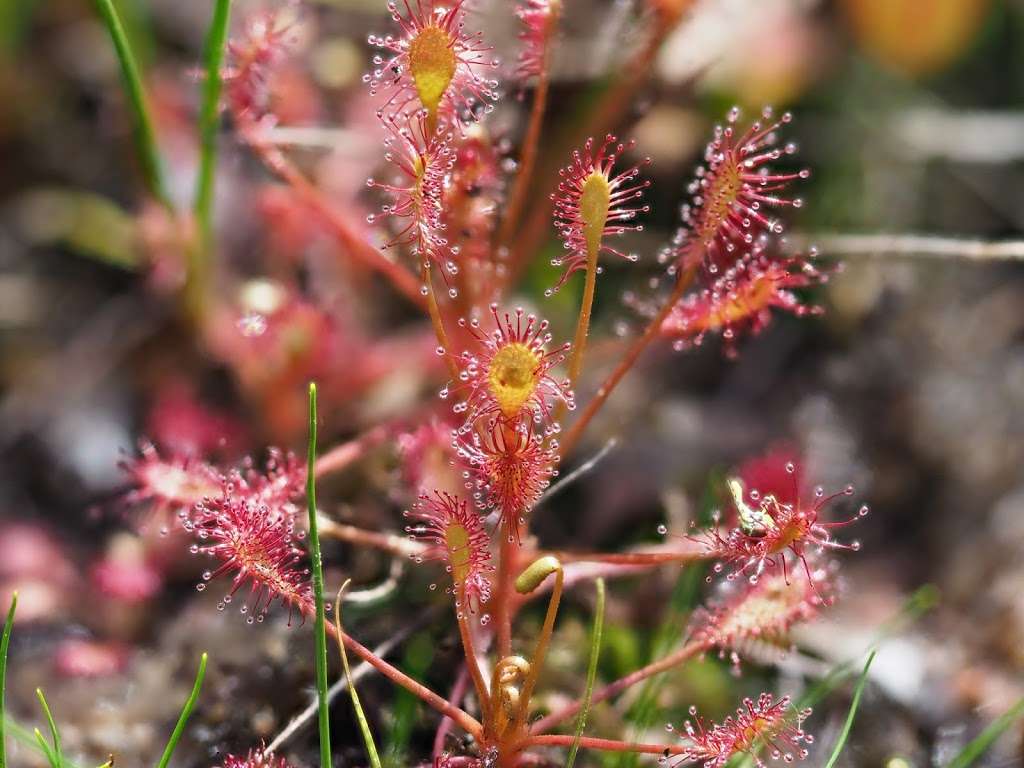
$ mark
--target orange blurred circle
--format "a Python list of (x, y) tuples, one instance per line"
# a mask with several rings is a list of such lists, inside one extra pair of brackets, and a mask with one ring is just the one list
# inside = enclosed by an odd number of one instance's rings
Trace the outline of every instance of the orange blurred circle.
[(842, 0), (841, 5), (855, 38), (863, 50), (889, 69), (914, 77), (934, 73), (943, 69), (962, 55), (974, 40), (991, 6), (991, 0)]

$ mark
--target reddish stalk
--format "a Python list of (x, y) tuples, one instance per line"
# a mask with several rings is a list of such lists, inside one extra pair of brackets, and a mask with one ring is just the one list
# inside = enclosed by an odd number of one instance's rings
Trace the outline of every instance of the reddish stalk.
[(487, 722), (490, 716), (490, 698), (487, 686), (479, 665), (479, 659), (473, 642), (471, 628), (468, 623), (468, 609), (464, 586), (460, 586), (457, 590), (456, 616), (468, 670), (472, 679), (480, 706), (483, 721)]
[(449, 342), (433, 286), (429, 260), (424, 262), (421, 269), (421, 277), (423, 284), (426, 289), (427, 307), (434, 331), (440, 346), (443, 350), (443, 356), (449, 372), (453, 385), (459, 381), (459, 368)]
[(328, 623), (326, 629), (336, 641), (344, 642), (346, 647), (394, 683), (408, 691), (441, 714), (451, 719), (473, 737), (479, 740), (483, 731), (481, 723), (460, 708), (453, 705), (446, 699), (407, 675), (379, 657), (345, 632), (339, 633), (332, 624)]
[(371, 531), (354, 526), (334, 521), (322, 515), (318, 515), (318, 526), (320, 535), (329, 537), (337, 540), (382, 550), (396, 556), (412, 556), (422, 553), (427, 547), (422, 543), (397, 534)]
[(557, 13), (551, 13), (547, 24), (543, 58), (533, 99), (532, 108), (520, 158), (518, 171), (509, 198), (498, 239), (499, 246), (507, 246), (519, 221), (529, 189), (529, 185), (536, 162), (543, 119), (546, 109), (550, 80), (549, 74), (551, 49), (550, 42), (557, 24)]
[[(697, 643), (688, 643), (673, 653), (661, 659), (635, 671), (595, 691), (591, 699), (591, 705), (604, 701), (640, 682), (675, 666), (693, 657), (706, 650), (706, 645)], [(554, 712), (539, 720), (532, 726), (531, 731), (544, 732), (576, 715), (582, 707), (581, 702), (575, 702)]]
[(620, 565), (656, 566), (666, 564), (682, 564), (709, 559), (713, 557), (715, 553), (695, 549), (691, 551), (684, 551), (608, 553), (555, 552), (551, 553), (564, 563), (575, 562), (590, 562)]
[[(623, 75), (606, 91), (579, 131), (574, 131), (571, 143), (558, 148), (544, 169), (542, 182), (534, 187), (544, 189), (551, 187), (557, 174), (558, 164), (567, 151), (567, 147), (578, 144), (581, 137), (604, 135), (618, 124), (648, 73), (664, 41), (673, 30), (682, 14), (682, 7), (677, 14), (665, 14), (653, 24), (653, 29), (644, 46), (633, 60), (626, 64)], [(527, 258), (536, 252), (547, 231), (552, 203), (545, 197), (539, 196), (537, 202), (530, 210), (524, 224), (518, 228), (517, 244), (509, 259), (509, 284), (513, 283), (526, 265)]]
[[(688, 747), (682, 744), (671, 745), (638, 743), (584, 736), (580, 738), (579, 743), (580, 747), (605, 751), (626, 752), (632, 752), (663, 755), (667, 753), (671, 755), (681, 754), (687, 751)], [(575, 737), (571, 735), (541, 735), (528, 737), (515, 745), (516, 750), (532, 747), (542, 746), (569, 747), (573, 744)]]
[(518, 546), (510, 531), (508, 523), (504, 523), (499, 531), (501, 541), (498, 566), (494, 616), (496, 627), (497, 653), (499, 659), (511, 655), (511, 625), (513, 606), (515, 568), (518, 557)]
[(334, 472), (340, 471), (366, 455), (367, 451), (384, 441), (391, 429), (384, 425), (379, 425), (348, 441), (333, 448), (317, 459), (315, 466), (314, 474), (318, 479)]
[[(457, 676), (450, 695), (449, 700), (453, 705), (458, 706), (465, 694), (469, 681), (468, 666), (463, 666)], [(446, 717), (440, 723), (433, 744), (432, 755), (435, 760), (440, 757), (444, 751), (446, 739), (451, 730), (452, 720)]]
[[(588, 261), (585, 276), (585, 284), (569, 363), (568, 376), (571, 385), (574, 389), (583, 366), (583, 357), (589, 332), (589, 328), (594, 298), (596, 291), (596, 283), (599, 249), (595, 249), (592, 253), (588, 253)], [(564, 417), (566, 410), (565, 401), (560, 401), (556, 406), (551, 421), (558, 423)]]
[(616, 367), (601, 385), (580, 416), (560, 441), (560, 451), (563, 457), (570, 455), (585, 429), (621, 380), (632, 367), (643, 352), (658, 335), (665, 319), (675, 305), (682, 297), (695, 276), (697, 268), (692, 267), (679, 273), (674, 289), (659, 312), (651, 321), (642, 335), (637, 338), (627, 350)]
[(252, 130), (245, 133), (249, 138), (249, 143), (268, 167), (291, 186), (307, 205), (317, 212), (331, 229), (338, 240), (356, 260), (366, 267), (383, 275), (397, 291), (423, 310), (427, 310), (427, 299), (422, 294), (417, 280), (411, 273), (400, 265), (387, 259), (379, 250), (369, 243), (358, 233), (350, 220), (339, 211), (323, 196), (322, 192), (294, 167), (279, 151), (251, 136)]
[(635, 58), (625, 67), (623, 76), (605, 92), (597, 106), (588, 118), (582, 136), (598, 136), (608, 132), (620, 121), (637, 94), (651, 69), (663, 43), (674, 30), (682, 11), (678, 14), (663, 14), (653, 22), (651, 33), (644, 45)]

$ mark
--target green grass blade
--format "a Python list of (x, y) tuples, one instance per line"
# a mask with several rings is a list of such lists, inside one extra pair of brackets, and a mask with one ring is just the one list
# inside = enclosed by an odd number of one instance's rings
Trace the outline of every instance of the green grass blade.
[(113, 42), (120, 67), (128, 101), (134, 117), (136, 147), (143, 174), (151, 195), (170, 208), (171, 203), (163, 170), (163, 165), (156, 142), (154, 126), (136, 60), (126, 35), (124, 27), (112, 0), (95, 0), (99, 12)]
[(6, 739), (5, 725), (6, 721), (5, 706), (6, 667), (10, 640), (17, 603), (18, 593), (14, 592), (12, 596), (11, 603), (5, 622), (2, 635), (0, 639), (0, 768), (6, 768)]
[(208, 656), (205, 652), (201, 655), (196, 676), (192, 690), (185, 704), (161, 758), (158, 764), (158, 768), (166, 768), (177, 746), (198, 699), (205, 674)]
[(318, 716), (321, 768), (331, 768), (331, 748), (329, 714), (327, 655), (325, 624), (325, 609), (323, 595), (323, 578), (320, 545), (317, 526), (315, 465), (317, 444), (317, 385), (311, 381), (309, 388), (309, 435), (307, 477), (307, 507), (309, 523), (309, 542), (315, 607), (316, 681), (318, 700)]
[(350, 667), (345, 646), (341, 639), (342, 635), (341, 614), (341, 609), (343, 594), (350, 582), (346, 581), (339, 591), (336, 599), (334, 620), (339, 640), (338, 645), (347, 685), (355, 714), (370, 764), (372, 768), (382, 768), (379, 754), (352, 678)]
[(573, 768), (589, 712), (595, 683), (603, 629), (606, 593), (604, 580), (599, 577), (596, 581), (597, 595), (590, 656), (587, 673), (585, 691), (575, 728), (574, 737), (567, 760), (566, 768)]
[(51, 762), (54, 768), (62, 768), (63, 764), (63, 757), (59, 732), (43, 692), (41, 688), (37, 688), (36, 693), (48, 725), (51, 735), (52, 741)]
[(1008, 711), (994, 721), (977, 737), (967, 744), (963, 750), (948, 764), (947, 768), (967, 768), (975, 763), (998, 739), (1016, 720), (1024, 716), (1024, 697), (1015, 703)]
[(200, 146), (200, 164), (194, 199), (194, 210), (204, 246), (208, 245), (210, 236), (217, 150), (217, 137), (220, 120), (220, 99), (222, 87), (221, 72), (228, 30), (230, 11), (230, 0), (216, 0), (212, 18), (205, 42), (204, 53), (204, 76), (199, 124)]
[(46, 757), (48, 762), (52, 768), (61, 768), (52, 749), (47, 743), (45, 738), (41, 731), (36, 727), (33, 732), (38, 746)]
[(873, 649), (868, 657), (856, 686), (849, 711), (845, 723), (830, 757), (824, 768), (832, 768), (838, 760), (845, 746), (850, 734), (863, 691), (867, 680), (870, 667), (876, 657), (877, 651)]
[[(41, 748), (35, 736), (34, 731), (39, 729), (30, 730), (12, 719), (8, 716), (5, 723), (6, 730), (12, 740), (31, 750), (39, 752), (51, 763), (49, 746), (45, 744), (45, 738), (43, 741), (44, 746)], [(63, 768), (80, 768), (75, 764), (68, 757), (64, 758)]]

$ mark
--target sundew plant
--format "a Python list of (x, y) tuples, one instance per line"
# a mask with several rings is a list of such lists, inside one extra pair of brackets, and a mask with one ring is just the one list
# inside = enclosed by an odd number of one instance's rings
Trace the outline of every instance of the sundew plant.
[[(213, 0), (202, 61), (177, 75), (191, 87), (192, 102), (178, 103), (141, 75), (136, 37), (125, 23), (125, 3), (96, 0), (124, 85), (119, 119), (131, 130), (142, 187), (136, 220), (140, 278), (167, 308), (191, 355), (205, 359), (238, 407), (214, 408), (178, 375), (148, 417), (120, 462), (124, 492), (84, 510), (149, 548), (133, 571), (117, 549), (91, 575), (110, 595), (149, 595), (180, 574), (228, 619), (253, 626), (284, 622), (309, 652), (320, 764), (503, 768), (555, 765), (764, 766), (795, 763), (832, 766), (843, 754), (870, 672), (859, 654), (835, 670), (796, 641), (809, 626), (826, 625), (858, 582), (857, 560), (869, 507), (854, 487), (819, 471), (829, 456), (774, 439), (700, 483), (709, 501), (701, 509), (631, 522), (622, 546), (591, 552), (584, 488), (629, 495), (629, 481), (606, 463), (623, 441), (643, 441), (622, 404), (634, 379), (651, 376), (650, 357), (680, 371), (708, 347), (734, 366), (774, 323), (814, 323), (830, 309), (824, 286), (843, 269), (836, 255), (788, 232), (813, 192), (814, 167), (800, 156), (801, 115), (771, 106), (720, 108), (690, 176), (664, 175), (634, 130), (640, 92), (667, 37), (692, 21), (689, 0), (643, 0), (612, 10), (625, 58), (585, 106), (563, 101), (553, 73), (581, 48), (565, 49), (565, 31), (581, 23), (570, 0), (369, 0), (379, 28), (363, 39), (317, 49), (319, 70), (359, 66), (362, 80), (330, 105), (302, 75), (318, 35), (331, 27), (331, 3)], [(677, 607), (684, 619), (639, 663), (626, 668), (608, 656), (623, 631), (615, 600), (665, 572), (690, 595)], [(395, 604), (429, 617), (431, 637), (457, 648), (457, 662), (418, 669), (366, 640), (367, 627), (398, 626)], [(227, 768), (298, 768), (284, 737), (255, 732), (206, 762)], [(716, 705), (660, 708), (658, 681), (695, 679), (711, 664), (730, 682)], [(18, 755), (64, 767), (59, 705), (39, 693), (49, 730), (28, 738)], [(210, 651), (161, 760), (162, 768), (204, 718), (202, 677), (219, 659)], [(839, 697), (846, 723), (813, 713), (826, 696)], [(624, 631), (648, 632), (669, 605), (650, 605), (651, 622)], [(384, 563), (385, 583), (366, 577), (366, 562)], [(18, 629), (12, 605), (0, 663)], [(620, 719), (597, 715), (609, 704), (630, 712)], [(956, 758), (968, 765), (995, 737)], [(396, 748), (397, 721), (416, 732)], [(108, 765), (136, 764), (134, 755), (113, 755)], [(850, 707), (846, 684), (863, 667)], [(240, 175), (260, 179), (239, 194)], [(350, 693), (328, 700), (330, 685)]]

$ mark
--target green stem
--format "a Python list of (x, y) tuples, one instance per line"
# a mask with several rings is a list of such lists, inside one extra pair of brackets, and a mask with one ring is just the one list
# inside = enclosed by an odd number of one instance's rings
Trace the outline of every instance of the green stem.
[(158, 764), (158, 768), (166, 768), (179, 742), (187, 723), (194, 709), (198, 699), (204, 678), (208, 659), (208, 655), (204, 652), (201, 656), (192, 690), (183, 708), (165, 749)]
[(991, 724), (977, 737), (966, 745), (964, 749), (948, 764), (947, 768), (967, 768), (975, 763), (1016, 720), (1024, 716), (1024, 697), (1015, 703), (1010, 709)]
[(6, 716), (5, 711), (5, 696), (6, 668), (9, 645), (17, 603), (18, 593), (13, 592), (11, 603), (0, 639), (0, 768), (6, 768), (5, 731)]
[[(354, 711), (370, 764), (372, 768), (382, 768), (379, 754), (357, 692), (351, 672), (344, 642), (339, 642), (338, 645), (344, 672)], [(341, 608), (344, 592), (350, 582), (346, 581), (339, 591), (336, 599), (334, 620), (337, 634), (340, 638), (343, 634), (341, 620)]]
[(569, 367), (569, 380), (574, 388), (582, 370), (584, 354), (588, 337), (591, 316), (596, 287), (599, 248), (591, 248), (588, 257), (584, 289)]
[(134, 116), (136, 148), (149, 193), (167, 207), (172, 208), (159, 151), (157, 147), (154, 127), (136, 60), (129, 43), (123, 25), (112, 0), (95, 0), (99, 12), (114, 44), (131, 110)]
[[(62, 768), (63, 764), (63, 756), (59, 732), (43, 692), (41, 688), (37, 688), (36, 693), (48, 725), (51, 734), (52, 744), (52, 749), (47, 752), (53, 768)], [(37, 728), (36, 732), (39, 743), (46, 744)]]
[(565, 768), (573, 768), (582, 737), (590, 707), (596, 678), (597, 665), (599, 656), (602, 636), (605, 606), (605, 584), (603, 579), (597, 578), (596, 583), (597, 595), (594, 626), (592, 634), (591, 650), (587, 674), (585, 691), (575, 729), (574, 737)]
[(877, 652), (873, 650), (869, 655), (855, 689), (849, 712), (831, 755), (824, 768), (832, 768), (838, 760), (844, 748), (850, 734), (863, 691), (867, 680), (870, 667), (875, 658)]
[(321, 553), (317, 525), (316, 502), (316, 479), (315, 472), (317, 433), (317, 385), (311, 381), (309, 388), (309, 437), (307, 475), (307, 507), (309, 523), (309, 542), (315, 605), (316, 683), (318, 698), (318, 716), (321, 768), (331, 768), (331, 752), (328, 689), (327, 651)]
[[(554, 628), (564, 584), (564, 571), (556, 558), (543, 558), (533, 565), (549, 559), (554, 567), (549, 573), (554, 572), (555, 580), (546, 615), (533, 653), (529, 660), (530, 668), (522, 687), (520, 708), (517, 717), (518, 726), (525, 726), (528, 721), (530, 702), (539, 674), (543, 666)], [(520, 593), (526, 593), (538, 587), (540, 582), (525, 589), (520, 589), (523, 578), (534, 567), (532, 566), (517, 579), (516, 588)]]
[(217, 154), (217, 138), (220, 119), (220, 97), (222, 88), (221, 71), (227, 37), (230, 8), (230, 0), (216, 0), (213, 15), (204, 45), (204, 68), (205, 72), (199, 121), (200, 147), (200, 163), (194, 198), (193, 209), (198, 229), (198, 241), (190, 251), (186, 289), (186, 298), (193, 311), (201, 308), (208, 278), (209, 255), (212, 249), (212, 215)]

